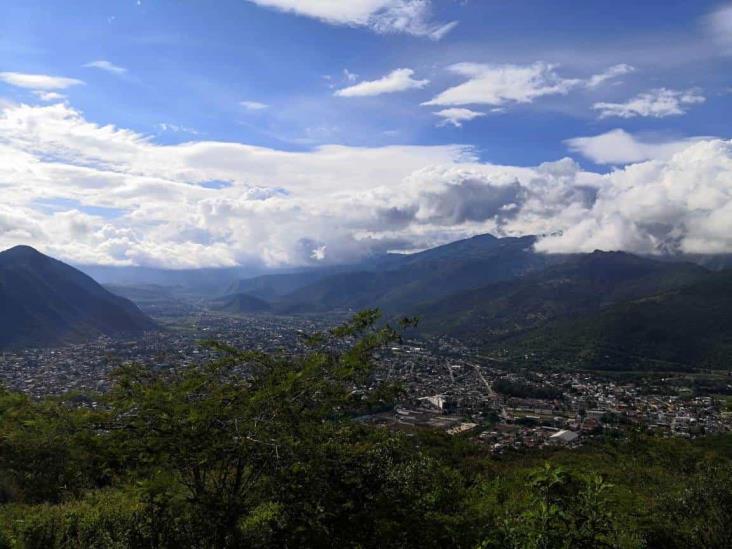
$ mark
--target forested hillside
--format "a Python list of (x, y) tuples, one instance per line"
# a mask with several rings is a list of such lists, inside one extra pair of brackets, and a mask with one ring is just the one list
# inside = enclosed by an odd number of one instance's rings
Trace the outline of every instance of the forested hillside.
[(723, 271), (706, 277), (700, 282), (641, 299), (620, 303), (593, 314), (553, 323), (541, 329), (500, 344), (521, 353), (529, 352), (544, 360), (576, 366), (610, 370), (649, 369), (663, 370), (694, 369), (732, 369), (732, 271)]

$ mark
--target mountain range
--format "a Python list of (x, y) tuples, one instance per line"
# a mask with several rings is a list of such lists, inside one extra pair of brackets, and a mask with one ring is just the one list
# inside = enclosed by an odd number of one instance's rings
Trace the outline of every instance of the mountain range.
[(508, 238), (499, 239), (491, 235), (482, 235), (413, 254), (389, 254), (334, 272), (330, 269), (314, 270), (299, 273), (263, 276), (239, 282), (226, 293), (231, 294), (245, 294), (270, 302), (274, 312), (283, 313), (322, 312), (336, 309), (355, 310), (367, 307), (378, 307), (389, 313), (402, 312), (427, 299), (433, 300), (466, 290), (479, 288), (489, 283), (521, 277), (529, 273), (539, 271), (563, 258), (533, 253), (534, 237)]
[[(422, 333), (457, 337), (476, 346), (511, 357), (524, 356), (529, 351), (540, 360), (592, 368), (615, 369), (631, 363), (638, 368), (684, 369), (693, 366), (732, 368), (732, 344), (725, 343), (732, 337), (732, 318), (720, 304), (727, 304), (732, 295), (725, 282), (732, 279), (732, 271), (715, 271), (680, 258), (648, 258), (625, 253), (597, 251), (589, 254), (545, 255), (533, 252), (534, 237), (498, 239), (487, 234), (411, 255), (390, 255), (335, 273), (327, 270), (259, 277), (238, 282), (218, 308), (231, 313), (293, 313), (356, 310), (366, 307), (379, 307), (389, 316), (407, 314), (420, 316)], [(705, 257), (704, 264), (715, 265), (713, 258)]]
[(31, 247), (19, 246), (0, 253), (0, 349), (10, 349), (26, 346), (51, 346), (69, 342), (77, 342), (101, 335), (135, 334), (155, 328), (155, 323), (140, 311), (134, 303), (109, 292), (88, 276), (68, 265), (40, 253)]
[[(533, 251), (534, 237), (505, 238), (483, 235), (409, 255), (389, 254), (369, 258), (359, 263), (258, 276), (222, 285), (205, 302), (208, 308), (228, 314), (312, 314), (380, 307), (389, 319), (403, 314), (420, 316), (422, 334), (454, 336), (505, 360), (601, 369), (645, 369), (680, 370), (698, 367), (732, 369), (732, 270), (711, 270), (707, 266), (726, 264), (705, 256), (704, 266), (676, 258), (649, 258), (616, 251), (566, 255), (543, 255)], [(200, 309), (201, 298), (188, 299), (189, 286), (167, 285), (108, 286), (112, 293), (76, 269), (22, 246), (0, 253), (0, 349), (57, 344), (101, 335), (136, 334), (156, 326), (132, 301), (153, 315), (177, 308), (180, 314)]]

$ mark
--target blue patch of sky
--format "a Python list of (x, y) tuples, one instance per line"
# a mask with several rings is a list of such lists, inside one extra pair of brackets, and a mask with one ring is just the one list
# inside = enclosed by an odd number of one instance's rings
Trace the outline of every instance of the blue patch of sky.
[(216, 190), (228, 188), (232, 186), (232, 184), (230, 181), (220, 180), (211, 180), (205, 181), (200, 183), (200, 186), (210, 189), (216, 189)]
[(67, 198), (58, 197), (46, 199), (38, 199), (33, 202), (34, 207), (45, 213), (49, 213), (71, 211), (75, 210), (90, 215), (104, 218), (105, 219), (114, 219), (122, 216), (126, 213), (124, 209), (109, 207), (95, 206), (85, 205), (77, 200)]

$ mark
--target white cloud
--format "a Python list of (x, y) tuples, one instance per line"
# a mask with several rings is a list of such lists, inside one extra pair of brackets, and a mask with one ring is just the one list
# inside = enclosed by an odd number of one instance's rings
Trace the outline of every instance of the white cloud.
[(327, 246), (323, 245), (312, 249), (311, 258), (317, 261), (322, 261), (326, 259), (327, 253)]
[(464, 122), (470, 121), (476, 118), (485, 116), (485, 113), (479, 112), (464, 108), (450, 108), (432, 113), (435, 115), (443, 119), (442, 120), (439, 125), (446, 125), (450, 124), (456, 127), (461, 127)]
[(199, 135), (199, 132), (195, 129), (171, 123), (161, 122), (156, 125), (157, 129), (161, 132), (168, 133), (173, 133), (195, 135)]
[(605, 71), (589, 78), (586, 85), (591, 88), (594, 88), (608, 81), (627, 74), (634, 72), (635, 68), (627, 64), (619, 64), (609, 68)]
[(581, 86), (594, 87), (633, 70), (629, 65), (617, 65), (588, 79), (566, 78), (558, 74), (556, 65), (540, 62), (527, 65), (492, 65), (473, 63), (461, 63), (450, 66), (449, 70), (458, 75), (467, 78), (465, 82), (444, 91), (423, 105), (455, 106), (484, 105), (501, 106), (514, 103), (531, 103), (539, 97), (554, 95), (564, 95)]
[(668, 159), (676, 153), (688, 147), (692, 142), (701, 140), (705, 138), (679, 139), (658, 139), (652, 140), (639, 138), (621, 129), (616, 129), (597, 136), (571, 138), (565, 141), (571, 151), (579, 154), (598, 164), (627, 164), (656, 159)]
[(80, 85), (85, 82), (77, 79), (64, 77), (39, 74), (32, 74), (12, 72), (0, 72), (0, 80), (8, 84), (18, 87), (36, 90), (50, 90), (65, 89), (76, 85)]
[(284, 151), (238, 143), (200, 141), (165, 146), (133, 131), (91, 123), (66, 103), (44, 106), (8, 105), (0, 113), (0, 249), (25, 242), (66, 260), (95, 263), (154, 265), (172, 267), (219, 266), (258, 262), (274, 265), (351, 261), (371, 251), (418, 249), (486, 231), (505, 235), (544, 234), (538, 249), (555, 252), (619, 249), (648, 253), (670, 250), (689, 252), (732, 252), (732, 142), (710, 139), (679, 144), (678, 149), (606, 174), (585, 171), (570, 158), (529, 168), (478, 163), (470, 148), (455, 145), (433, 146), (352, 147), (329, 145), (302, 152)]
[(732, 53), (732, 4), (726, 4), (709, 14), (706, 19), (706, 25), (709, 32), (718, 45), (722, 47), (726, 54)]
[(267, 104), (255, 101), (241, 101), (239, 104), (247, 110), (254, 111), (259, 111), (267, 109), (269, 106)]
[(705, 102), (705, 97), (697, 90), (673, 90), (665, 88), (659, 88), (640, 94), (624, 103), (615, 103), (603, 102), (594, 104), (593, 109), (599, 111), (600, 118), (617, 117), (625, 118), (642, 117), (649, 117), (660, 118), (685, 114), (689, 106)]
[(42, 101), (49, 102), (58, 101), (62, 101), (66, 99), (66, 96), (57, 92), (52, 92), (46, 91), (36, 90), (32, 92)]
[(455, 22), (444, 24), (432, 22), (431, 0), (248, 0), (258, 5), (317, 19), (330, 24), (367, 27), (381, 34), (404, 33), (439, 40), (456, 26)]
[[(172, 267), (225, 265), (258, 261), (273, 265), (309, 263), (323, 254), (317, 250), (327, 244), (328, 258), (336, 261), (351, 258), (370, 249), (368, 241), (351, 234), (366, 224), (371, 212), (365, 211), (339, 228), (345, 211), (354, 211), (356, 196), (381, 185), (397, 184), (411, 173), (433, 163), (448, 164), (465, 160), (470, 150), (461, 146), (355, 148), (332, 145), (319, 147), (309, 152), (288, 152), (242, 144), (200, 141), (171, 146), (156, 145), (150, 138), (128, 130), (90, 123), (68, 103), (48, 106), (8, 105), (0, 116), (0, 182), (4, 202), (14, 214), (12, 226), (0, 231), (0, 248), (23, 242), (35, 245), (68, 260), (118, 264), (148, 264)], [(84, 219), (85, 232), (61, 223), (59, 217), (35, 206), (39, 200), (48, 201), (61, 198), (65, 209)], [(97, 215), (99, 208), (112, 208), (122, 213), (112, 218)], [(312, 250), (302, 244), (313, 241)]]
[(452, 21), (441, 26), (433, 28), (427, 36), (433, 40), (438, 41), (455, 29), (459, 24), (457, 21)]
[(96, 60), (83, 65), (86, 68), (94, 68), (108, 72), (113, 74), (120, 75), (127, 73), (127, 69), (123, 67), (116, 65), (109, 61), (105, 60)]
[(419, 80), (412, 78), (414, 70), (406, 68), (401, 68), (393, 71), (387, 75), (375, 81), (364, 81), (354, 85), (336, 91), (334, 95), (342, 97), (354, 97), (373, 96), (404, 91), (411, 89), (419, 89), (424, 87), (429, 84), (429, 80)]
[(591, 251), (595, 249), (614, 249), (645, 253), (658, 253), (666, 251), (690, 253), (730, 253), (732, 249), (732, 187), (729, 183), (732, 172), (732, 141), (708, 140), (691, 144), (665, 161), (652, 161), (632, 165), (606, 175), (595, 200), (590, 206), (579, 210), (576, 223), (567, 225), (560, 234), (542, 239), (538, 249), (553, 252), (576, 251)]
[(499, 106), (509, 103), (529, 103), (538, 97), (556, 94), (565, 94), (578, 83), (574, 80), (567, 80), (558, 76), (553, 65), (538, 62), (531, 65), (487, 65), (472, 63), (462, 63), (454, 65), (449, 68), (452, 72), (469, 79), (464, 83), (446, 90), (424, 105), (458, 106), (476, 104), (483, 104)]

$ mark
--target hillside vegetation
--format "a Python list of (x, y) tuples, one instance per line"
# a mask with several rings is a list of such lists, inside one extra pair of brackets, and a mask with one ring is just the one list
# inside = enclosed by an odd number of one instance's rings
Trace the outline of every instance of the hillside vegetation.
[(368, 310), (334, 331), (309, 337), (311, 351), (295, 358), (264, 355), (208, 343), (221, 357), (212, 363), (157, 372), (129, 365), (116, 373), (114, 390), (94, 407), (73, 405), (74, 397), (33, 401), (19, 394), (0, 392), (0, 547), (42, 548), (285, 547), (413, 547), (552, 548), (729, 547), (732, 542), (732, 438), (720, 437), (690, 441), (652, 438), (637, 432), (628, 440), (605, 439), (575, 451), (555, 450), (491, 458), (483, 447), (465, 439), (428, 431), (394, 432), (355, 420), (370, 410), (390, 405), (399, 388), (386, 385), (363, 391), (370, 384), (373, 353), (399, 339), (399, 330), (377, 326), (378, 313)]

